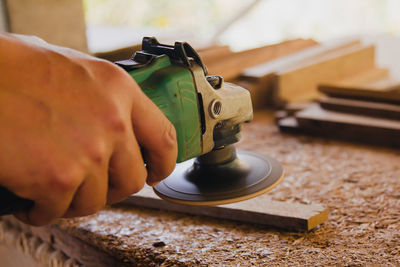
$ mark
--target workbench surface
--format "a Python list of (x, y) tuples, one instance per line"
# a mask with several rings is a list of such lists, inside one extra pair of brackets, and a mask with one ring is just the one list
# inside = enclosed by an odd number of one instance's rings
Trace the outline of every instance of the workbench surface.
[[(238, 146), (239, 148), (264, 153), (276, 158), (283, 164), (286, 176), (281, 184), (261, 198), (302, 203), (323, 203), (329, 210), (329, 221), (311, 232), (305, 233), (287, 232), (255, 225), (135, 207), (111, 207), (91, 216), (63, 221), (52, 227), (61, 230), (61, 235), (76, 237), (118, 262), (132, 263), (138, 266), (206, 265), (210, 266), (253, 265), (259, 266), (272, 265), (336, 265), (359, 264), (400, 265), (400, 151), (385, 148), (357, 145), (325, 139), (281, 134), (273, 122), (272, 114), (268, 112), (255, 113), (255, 120), (243, 127), (243, 137)], [(79, 256), (69, 254), (79, 260)]]

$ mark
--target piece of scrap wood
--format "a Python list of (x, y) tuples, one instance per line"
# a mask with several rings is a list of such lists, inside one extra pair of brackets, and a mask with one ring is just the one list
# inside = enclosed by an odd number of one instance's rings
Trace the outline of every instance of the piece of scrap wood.
[(197, 50), (197, 52), (205, 65), (207, 66), (217, 61), (230, 56), (234, 53), (230, 48), (229, 46), (212, 46), (210, 47), (209, 47)]
[[(135, 52), (142, 49), (142, 43), (109, 51), (103, 52), (98, 52), (93, 54), (93, 56), (108, 60), (114, 62), (119, 60), (123, 60), (131, 58)], [(199, 55), (203, 62), (207, 65), (217, 60), (228, 56), (233, 53), (228, 46), (213, 46), (197, 50)]]
[(240, 77), (236, 80), (232, 82), (236, 84), (245, 88), (250, 92), (253, 109), (256, 110), (262, 109), (267, 107), (276, 106), (283, 106), (285, 103), (278, 103), (278, 98), (276, 100), (272, 94), (272, 90), (270, 90), (267, 84), (272, 84), (273, 80), (272, 77), (267, 77), (264, 79), (251, 79)]
[(350, 98), (362, 100), (369, 100), (400, 104), (400, 79), (396, 77), (389, 77), (391, 76), (373, 81), (368, 81), (364, 83), (346, 83), (346, 81), (338, 83), (324, 83), (319, 85), (318, 90), (323, 93), (330, 96), (335, 97)]
[(289, 116), (281, 116), (276, 118), (276, 123), (279, 128), (281, 132), (292, 134), (305, 134), (309, 133), (306, 131), (302, 131), (304, 130), (299, 127), (297, 120), (294, 116)]
[(345, 113), (356, 114), (386, 119), (391, 119), (400, 120), (400, 105), (391, 104), (368, 101), (354, 100), (350, 99), (329, 97), (325, 97), (319, 100), (320, 105), (323, 109)]
[[(297, 126), (299, 132), (314, 135), (344, 140), (348, 140), (353, 142), (387, 146), (392, 147), (400, 147), (400, 121), (370, 117), (331, 111), (323, 109), (317, 104), (313, 104), (308, 108), (295, 114), (295, 118), (297, 122)], [(292, 125), (292, 131), (296, 126), (296, 125)]]
[(275, 227), (287, 230), (304, 230), (308, 231), (325, 222), (328, 218), (328, 211), (322, 204), (311, 204), (307, 205), (303, 204), (295, 203), (282, 202), (270, 200), (263, 197), (259, 197), (244, 201), (226, 205), (214, 206), (196, 206), (177, 204), (162, 200), (154, 193), (151, 187), (146, 186), (139, 193), (132, 195), (120, 203), (125, 204), (157, 209), (179, 212), (195, 215), (200, 215), (243, 222), (252, 223)]
[(288, 68), (275, 74), (274, 89), (278, 97), (288, 101), (298, 102), (310, 100), (318, 98), (318, 84), (344, 78), (375, 68), (375, 46), (364, 46), (360, 45), (337, 51), (334, 53), (328, 53), (318, 58), (314, 58)]
[(221, 75), (225, 80), (231, 80), (239, 76), (245, 69), (255, 65), (287, 55), (317, 44), (316, 41), (309, 39), (295, 39), (272, 45), (265, 46), (239, 52), (233, 53), (219, 60), (207, 64), (209, 74)]
[(332, 41), (323, 43), (303, 49), (296, 53), (282, 57), (248, 68), (244, 70), (241, 76), (255, 79), (259, 79), (276, 72), (281, 71), (291, 66), (299, 64), (307, 60), (314, 58), (318, 58), (325, 54), (348, 48), (355, 46), (359, 46), (361, 44), (360, 40), (356, 39), (344, 39), (342, 40)]
[(308, 61), (311, 59), (319, 58), (323, 55), (335, 52), (344, 49), (360, 45), (360, 40), (356, 39), (346, 39), (342, 40), (328, 42), (302, 49), (294, 53), (245, 69), (235, 82), (240, 85), (249, 90), (251, 95), (254, 109), (258, 109), (268, 107), (283, 107), (286, 102), (280, 99), (274, 87), (276, 73), (284, 70), (292, 66), (298, 65)]
[(279, 121), (282, 120), (286, 119), (286, 118), (294, 116), (295, 113), (304, 109), (308, 107), (315, 102), (300, 102), (298, 103), (287, 103), (284, 107), (283, 109), (278, 110), (274, 112), (274, 121), (279, 127)]
[(369, 69), (367, 70), (345, 78), (334, 82), (334, 84), (338, 86), (349, 87), (371, 87), (371, 83), (372, 84), (381, 80), (390, 78), (390, 73), (389, 69), (385, 68), (374, 67), (376, 68)]
[(137, 44), (135, 45), (121, 48), (110, 51), (93, 53), (93, 56), (107, 60), (113, 62), (121, 60), (125, 60), (130, 58), (133, 56), (136, 51), (141, 50), (142, 46), (142, 44)]

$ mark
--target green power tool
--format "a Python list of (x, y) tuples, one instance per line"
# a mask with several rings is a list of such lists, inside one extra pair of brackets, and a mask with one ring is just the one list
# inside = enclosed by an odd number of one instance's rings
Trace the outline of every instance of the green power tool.
[(144, 92), (163, 112), (175, 127), (177, 133), (178, 153), (177, 165), (173, 173), (154, 188), (155, 193), (162, 198), (173, 202), (194, 205), (216, 205), (229, 203), (247, 199), (264, 193), (274, 187), (284, 175), (281, 165), (275, 159), (255, 153), (235, 150), (233, 144), (240, 140), (241, 123), (252, 121), (253, 114), (251, 99), (248, 91), (241, 87), (230, 83), (224, 82), (222, 77), (214, 75), (208, 75), (207, 69), (196, 52), (187, 42), (176, 42), (174, 46), (160, 44), (155, 38), (145, 37), (142, 43), (142, 51), (137, 51), (131, 59), (116, 62), (116, 64), (125, 69), (135, 80)]
[[(176, 42), (174, 46), (161, 44), (154, 38), (144, 37), (142, 45), (142, 50), (135, 53), (131, 59), (116, 62), (117, 65), (125, 69), (135, 80), (144, 92), (162, 111), (173, 124), (177, 132), (178, 152), (177, 165), (173, 173), (154, 188), (155, 193), (162, 198), (177, 203), (195, 205), (214, 205), (225, 204), (251, 198), (266, 192), (278, 184), (283, 176), (283, 170), (279, 162), (272, 158), (252, 152), (240, 151), (236, 152), (234, 145), (240, 138), (241, 124), (252, 120), (253, 114), (249, 91), (234, 84), (224, 82), (222, 77), (207, 74), (207, 69), (196, 52), (189, 44), (182, 42)], [(28, 209), (34, 205), (33, 201), (21, 198), (4, 188), (0, 186), (0, 215), (8, 214), (23, 209)]]

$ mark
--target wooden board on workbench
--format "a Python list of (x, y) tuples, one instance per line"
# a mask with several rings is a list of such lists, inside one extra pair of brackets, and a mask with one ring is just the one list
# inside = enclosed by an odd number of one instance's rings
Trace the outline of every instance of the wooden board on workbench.
[(301, 50), (318, 44), (316, 41), (309, 39), (295, 39), (272, 45), (252, 49), (234, 53), (226, 53), (226, 56), (222, 56), (215, 60), (210, 60), (204, 59), (209, 71), (209, 74), (221, 75), (225, 80), (229, 81), (239, 76), (246, 68), (269, 61)]
[(337, 83), (324, 83), (319, 86), (318, 90), (323, 93), (330, 96), (335, 97), (350, 98), (362, 100), (366, 100), (379, 101), (400, 104), (400, 79), (395, 77), (389, 77), (391, 76), (380, 79), (377, 79), (373, 81), (355, 82), (350, 81), (350, 82), (345, 81)]
[(245, 88), (250, 92), (253, 108), (255, 110), (259, 110), (268, 107), (283, 106), (284, 102), (274, 96), (270, 85), (272, 85), (273, 81), (273, 76), (267, 76), (260, 79), (256, 79), (243, 77), (239, 77), (234, 83)]
[(316, 103), (303, 110), (298, 112), (293, 116), (279, 119), (277, 123), (280, 128), (283, 132), (306, 134), (316, 136), (326, 137), (354, 142), (393, 147), (400, 147), (400, 121), (387, 119), (375, 118), (361, 115), (357, 115), (338, 112), (323, 109)]
[(113, 62), (128, 59), (132, 57), (136, 51), (141, 50), (142, 44), (137, 44), (137, 45), (121, 48), (115, 50), (104, 52), (98, 52), (94, 54), (93, 55), (93, 56), (107, 60)]
[(131, 196), (122, 202), (122, 204), (134, 205), (143, 207), (173, 211), (196, 215), (203, 215), (218, 218), (258, 224), (289, 230), (311, 230), (324, 222), (328, 219), (328, 211), (322, 204), (311, 204), (307, 205), (303, 204), (282, 202), (257, 198), (231, 204), (218, 206), (194, 206), (171, 203), (163, 200), (156, 196), (152, 189), (146, 186), (143, 190), (136, 194)]
[(245, 69), (241, 75), (241, 77), (256, 79), (261, 79), (267, 76), (283, 70), (287, 68), (301, 63), (307, 60), (312, 59), (316, 59), (323, 55), (327, 53), (333, 53), (340, 50), (350, 48), (361, 44), (360, 40), (356, 39), (345, 39), (341, 40), (323, 43), (300, 50), (296, 53), (282, 57), (277, 58), (273, 60)]
[[(125, 47), (110, 51), (102, 52), (98, 52), (93, 55), (95, 56), (113, 62), (130, 58), (134, 55), (135, 52), (142, 49), (142, 43), (131, 46)], [(202, 60), (206, 65), (210, 64), (215, 61), (228, 56), (233, 53), (228, 46), (213, 46), (211, 47), (205, 48), (197, 50), (198, 53)]]
[(363, 115), (366, 116), (379, 118), (388, 119), (400, 120), (400, 105), (391, 104), (368, 101), (355, 100), (351, 99), (339, 98), (329, 97), (325, 97), (319, 100), (320, 106), (324, 109), (343, 113)]
[(318, 84), (325, 82), (333, 81), (354, 75), (375, 68), (375, 46), (364, 46), (360, 45), (351, 47), (323, 55), (318, 58), (314, 58), (289, 67), (276, 73), (274, 80), (273, 89), (278, 97), (288, 101), (300, 102), (318, 98)]
[(328, 54), (333, 54), (341, 50), (350, 48), (360, 46), (360, 41), (357, 39), (344, 39), (346, 40), (341, 40), (324, 43), (306, 48), (292, 54), (285, 56), (245, 69), (238, 79), (235, 82), (249, 90), (252, 94), (253, 106), (256, 109), (270, 106), (281, 107), (286, 103), (279, 98), (279, 93), (276, 89), (276, 74), (279, 72), (283, 72), (289, 68), (300, 65), (304, 66), (304, 63), (310, 62), (310, 60), (317, 60)]
[(218, 60), (222, 60), (227, 57), (231, 56), (231, 55), (235, 52), (231, 51), (230, 47), (225, 45), (226, 46), (213, 46), (201, 49), (196, 50), (203, 62), (206, 66), (210, 65), (218, 61)]

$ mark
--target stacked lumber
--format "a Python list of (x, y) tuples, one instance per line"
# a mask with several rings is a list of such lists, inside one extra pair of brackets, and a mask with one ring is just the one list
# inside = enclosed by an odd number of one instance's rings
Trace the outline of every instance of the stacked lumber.
[(309, 104), (299, 108), (298, 110), (292, 108), (278, 112), (276, 120), (281, 130), (285, 132), (307, 134), (370, 144), (387, 146), (392, 147), (400, 147), (400, 79), (391, 76), (387, 70), (372, 70), (368, 75), (364, 74), (360, 75), (334, 83), (327, 83), (319, 85), (319, 90), (324, 96), (318, 102)]
[(228, 47), (213, 47), (199, 52), (208, 68), (210, 73), (222, 76), (225, 80), (234, 82), (248, 89), (251, 93), (254, 109), (269, 107), (280, 107), (289, 102), (296, 103), (318, 99), (321, 95), (317, 89), (320, 84), (332, 85), (338, 81), (350, 83), (355, 83), (359, 80), (382, 78), (388, 76), (388, 70), (379, 68), (375, 64), (375, 46), (362, 44), (359, 39), (345, 39), (319, 44), (312, 40), (297, 39), (276, 44), (238, 52), (231, 52)]
[(317, 44), (314, 40), (308, 39), (296, 39), (294, 40), (285, 41), (278, 44), (264, 46), (239, 52), (228, 52), (223, 55), (217, 54), (218, 57), (209, 57), (205, 55), (206, 51), (200, 51), (199, 53), (208, 68), (209, 74), (221, 75), (225, 80), (229, 81), (233, 80), (242, 74), (247, 68), (294, 53)]
[[(373, 72), (380, 73), (384, 73), (388, 70), (380, 69), (375, 65), (375, 47), (372, 45), (362, 45), (359, 40), (338, 40), (340, 41), (330, 42), (314, 46), (291, 55), (283, 57), (246, 69), (238, 79), (238, 83), (243, 85), (256, 95), (264, 95), (261, 99), (262, 103), (255, 103), (255, 108), (270, 106), (280, 107), (289, 102), (303, 102), (317, 99), (321, 96), (317, 89), (319, 84), (324, 83), (333, 83), (339, 80), (350, 79), (355, 76), (362, 75)], [(258, 96), (256, 101), (260, 101)]]
[(238, 52), (233, 52), (229, 50), (229, 47), (224, 46), (220, 48), (220, 53), (208, 53), (207, 50), (211, 49), (211, 51), (215, 50), (215, 47), (204, 49), (199, 51), (199, 54), (207, 67), (210, 74), (220, 75), (227, 81), (231, 81), (249, 90), (250, 91), (254, 108), (262, 108), (268, 105), (270, 96), (268, 86), (264, 86), (269, 83), (269, 77), (254, 79), (242, 78), (242, 76), (248, 69), (265, 63), (296, 54), (299, 52), (318, 45), (316, 41), (309, 39), (297, 39), (285, 41), (280, 43), (256, 48)]

